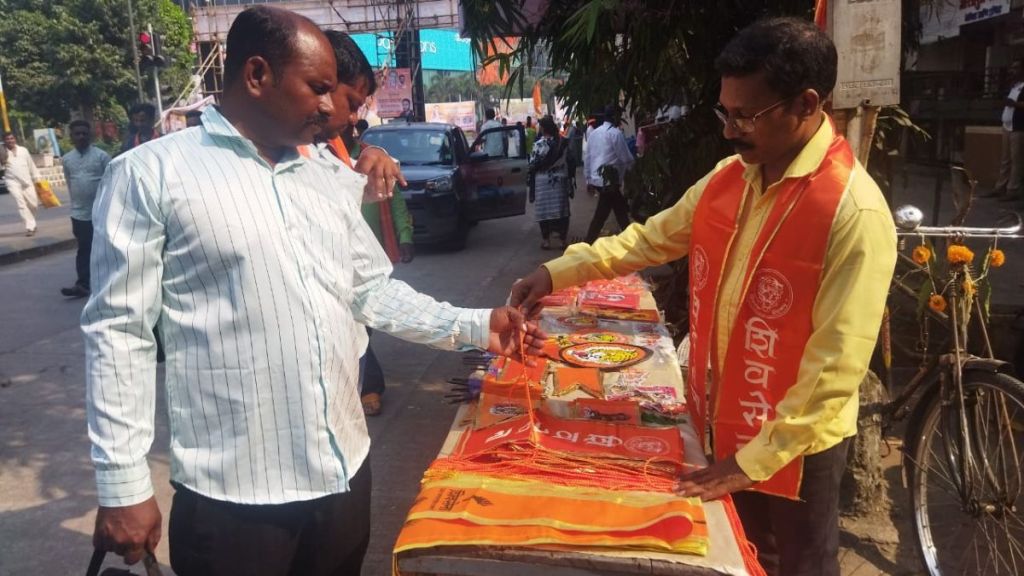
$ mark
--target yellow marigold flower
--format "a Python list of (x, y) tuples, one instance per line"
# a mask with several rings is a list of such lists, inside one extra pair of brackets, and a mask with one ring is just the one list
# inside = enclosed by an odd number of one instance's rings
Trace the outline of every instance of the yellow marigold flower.
[(974, 253), (967, 247), (962, 245), (952, 244), (947, 248), (947, 259), (950, 263), (955, 265), (960, 264), (968, 264), (972, 262), (974, 258)]
[(975, 282), (969, 279), (965, 279), (962, 284), (963, 291), (966, 296), (973, 296), (976, 294), (977, 290)]
[(931, 258), (932, 254), (931, 250), (926, 245), (920, 245), (915, 247), (912, 253), (912, 260), (919, 265), (926, 265)]
[(946, 300), (941, 295), (933, 294), (929, 299), (928, 304), (931, 309), (936, 312), (940, 313), (944, 312), (947, 306)]
[(996, 268), (1003, 266), (1005, 262), (1005, 253), (999, 249), (995, 249), (991, 251), (989, 258), (990, 262), (990, 266)]

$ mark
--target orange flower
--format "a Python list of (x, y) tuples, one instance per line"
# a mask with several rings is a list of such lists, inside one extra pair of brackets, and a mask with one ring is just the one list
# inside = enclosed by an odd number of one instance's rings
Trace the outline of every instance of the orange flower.
[(990, 254), (989, 258), (990, 266), (996, 268), (1003, 266), (1005, 262), (1005, 254), (1002, 250), (998, 249), (993, 249)]
[(926, 265), (930, 260), (932, 256), (932, 252), (928, 246), (920, 245), (915, 247), (912, 253), (912, 260), (919, 265)]
[(971, 297), (976, 294), (977, 290), (975, 282), (970, 279), (965, 279), (962, 284), (963, 291), (966, 296)]
[(966, 246), (955, 244), (951, 244), (947, 250), (947, 259), (950, 263), (955, 265), (960, 264), (968, 264), (972, 262), (974, 258), (974, 253)]
[(929, 299), (928, 304), (931, 309), (936, 312), (940, 313), (944, 312), (947, 306), (946, 300), (941, 295), (933, 294)]

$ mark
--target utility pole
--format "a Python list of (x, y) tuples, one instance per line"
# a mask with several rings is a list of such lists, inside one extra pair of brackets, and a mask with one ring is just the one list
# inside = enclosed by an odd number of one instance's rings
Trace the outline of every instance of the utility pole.
[(130, 42), (132, 53), (138, 97), (140, 102), (145, 100), (139, 64), (139, 57), (137, 44), (137, 38), (134, 20), (132, 0), (126, 0), (128, 10), (129, 28)]
[[(157, 117), (162, 127), (163, 112), (163, 108), (159, 80), (159, 74), (160, 64), (153, 65), (152, 71), (154, 87), (154, 95), (157, 111)], [(154, 48), (156, 48), (156, 41), (151, 24), (147, 25), (147, 30), (154, 43)], [(159, 54), (154, 55), (159, 56)]]

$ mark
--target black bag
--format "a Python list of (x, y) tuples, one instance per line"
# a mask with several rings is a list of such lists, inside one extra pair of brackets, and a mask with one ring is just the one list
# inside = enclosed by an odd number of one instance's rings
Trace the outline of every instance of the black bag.
[[(87, 569), (86, 576), (135, 576), (135, 574), (127, 569), (109, 567), (100, 574), (100, 569), (106, 556), (106, 552), (95, 548)], [(152, 553), (147, 552), (143, 558), (142, 562), (145, 569), (146, 576), (163, 576), (158, 563)]]

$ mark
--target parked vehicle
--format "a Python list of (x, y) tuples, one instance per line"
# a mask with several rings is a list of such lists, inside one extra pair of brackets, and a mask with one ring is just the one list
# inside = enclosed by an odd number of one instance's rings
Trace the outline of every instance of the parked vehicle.
[(363, 136), (364, 144), (379, 146), (399, 161), (408, 185), (401, 189), (413, 218), (414, 226), (414, 241), (418, 244), (439, 244), (458, 249), (464, 246), (469, 227), (478, 221), (524, 214), (527, 196), (528, 161), (524, 147), (525, 133), (521, 127), (509, 126), (485, 130), (470, 146), (461, 128), (444, 123), (393, 123), (369, 128)]

